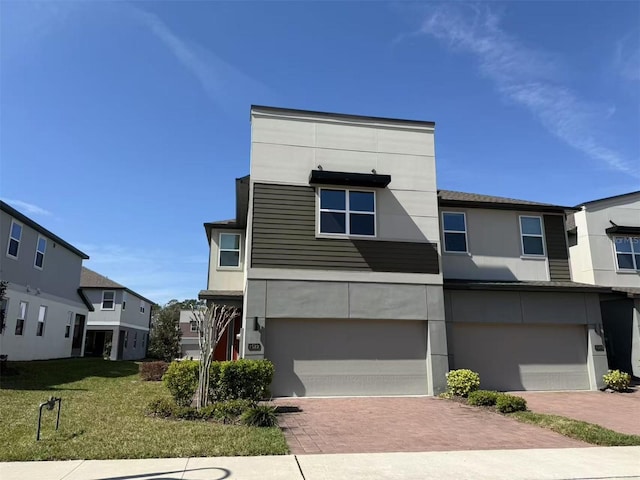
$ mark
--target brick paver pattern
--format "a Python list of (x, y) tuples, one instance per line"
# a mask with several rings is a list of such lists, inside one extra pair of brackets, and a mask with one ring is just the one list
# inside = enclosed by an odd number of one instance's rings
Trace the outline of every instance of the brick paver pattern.
[(279, 398), (273, 402), (280, 407), (296, 407), (301, 411), (279, 414), (279, 422), (293, 454), (410, 452), (463, 450), (584, 447), (589, 445), (538, 427), (521, 423), (509, 418), (486, 410), (432, 397), (381, 397), (351, 398)]
[(628, 393), (610, 393), (595, 391), (573, 392), (516, 392), (516, 394), (525, 398), (529, 409), (535, 412), (559, 415), (596, 424), (615, 431), (623, 433), (640, 435), (640, 390), (636, 389)]

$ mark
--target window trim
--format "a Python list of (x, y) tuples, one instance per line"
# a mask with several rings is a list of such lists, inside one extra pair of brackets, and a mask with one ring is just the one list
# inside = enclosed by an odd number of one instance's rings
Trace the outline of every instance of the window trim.
[[(634, 249), (633, 242), (631, 239), (636, 238), (638, 239), (640, 245), (640, 236), (630, 235), (612, 235), (612, 243), (614, 259), (615, 268), (617, 273), (633, 273), (640, 272), (640, 265), (636, 261), (636, 255), (640, 255), (640, 248), (637, 253)], [(617, 254), (624, 254), (631, 255), (633, 264), (635, 265), (635, 269), (621, 268), (619, 265)], [(616, 248), (616, 238), (630, 238), (631, 253), (625, 252), (618, 252)]]
[(70, 338), (71, 336), (71, 326), (73, 325), (74, 313), (73, 311), (68, 311), (68, 316), (67, 323), (65, 326), (65, 333), (64, 338)]
[(36, 328), (36, 336), (43, 337), (44, 335), (46, 318), (48, 310), (48, 307), (45, 305), (40, 305), (38, 312), (38, 316)]
[[(456, 254), (469, 255), (469, 242), (468, 227), (466, 217), (466, 212), (454, 211), (441, 211), (442, 231), (442, 242), (443, 252), (449, 254)], [(465, 251), (455, 251), (447, 250), (446, 248), (445, 233), (464, 233), (465, 237)], [(444, 224), (444, 218), (445, 214), (459, 214), (463, 215), (464, 223), (464, 231), (446, 230)]]
[[(12, 218), (10, 227), (9, 232), (8, 242), (7, 243), (6, 256), (13, 259), (18, 259), (19, 257), (20, 247), (22, 239), (22, 236), (24, 232), (24, 224)], [(15, 256), (10, 254), (11, 240), (17, 241), (18, 245), (17, 250)], [(20, 237), (21, 238), (17, 239), (12, 236), (13, 232), (13, 228), (14, 224), (20, 226)]]
[[(114, 311), (115, 309), (115, 303), (116, 305), (115, 299), (116, 295), (115, 294), (115, 290), (103, 290), (102, 293), (101, 310), (110, 311)], [(104, 298), (106, 293), (113, 293), (112, 306), (111, 308), (105, 308), (104, 305), (105, 298)]]
[[(519, 215), (519, 227), (520, 235), (521, 253), (522, 257), (529, 258), (546, 258), (546, 254), (545, 235), (544, 225), (542, 216), (530, 215)], [(542, 242), (542, 254), (525, 253), (524, 240), (524, 236), (531, 237), (541, 238)], [(539, 220), (540, 224), (540, 228), (541, 234), (524, 234), (522, 230), (522, 218), (534, 218)]]
[(197, 321), (195, 320), (191, 320), (190, 323), (190, 331), (191, 333), (195, 333), (198, 332), (198, 328)]
[[(41, 235), (38, 235), (38, 236), (34, 258), (34, 265), (33, 263), (34, 268), (38, 269), (39, 270), (43, 270), (46, 251), (47, 245), (47, 238)], [(39, 250), (39, 246), (41, 238), (43, 241), (44, 239), (44, 249), (42, 252)], [(43, 255), (42, 256), (42, 261), (40, 266), (37, 265), (38, 255), (39, 254)]]
[[(222, 270), (238, 270), (242, 269), (243, 262), (242, 259), (242, 254), (243, 236), (241, 233), (229, 232), (219, 232), (218, 237), (218, 254), (217, 269)], [(227, 265), (223, 266), (220, 264), (222, 255), (220, 254), (224, 251), (225, 252), (238, 252), (238, 265), (236, 266)], [(233, 235), (238, 237), (238, 249), (232, 249), (222, 248), (222, 235)]]
[(146, 309), (146, 305), (144, 301), (145, 300), (141, 300), (139, 310), (140, 314), (144, 314)]
[[(326, 238), (347, 238), (370, 239), (376, 239), (378, 236), (377, 205), (377, 192), (373, 189), (361, 188), (357, 187), (353, 188), (335, 187), (330, 186), (326, 187), (318, 187), (316, 190), (316, 236)], [(327, 232), (321, 232), (321, 216), (322, 212), (345, 213), (345, 233)], [(374, 220), (374, 231), (373, 235), (355, 234), (350, 233), (350, 216), (352, 213), (357, 214), (372, 215)], [(327, 209), (321, 208), (321, 194), (322, 190), (329, 190), (345, 192), (345, 210)], [(368, 193), (373, 194), (373, 212), (359, 211), (351, 211), (349, 203), (349, 192)]]

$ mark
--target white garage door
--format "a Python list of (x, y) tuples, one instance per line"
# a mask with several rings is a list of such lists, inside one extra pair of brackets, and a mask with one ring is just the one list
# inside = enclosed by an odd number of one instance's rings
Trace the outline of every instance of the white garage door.
[(452, 368), (468, 368), (480, 374), (481, 388), (495, 390), (581, 390), (590, 388), (587, 367), (587, 334), (585, 325), (548, 326), (544, 325), (509, 325), (487, 324), (453, 323), (451, 343), (453, 357)]
[(427, 394), (426, 343), (426, 321), (339, 320), (281, 319), (267, 319), (265, 356), (275, 364), (275, 376), (270, 392), (275, 396), (341, 396)]

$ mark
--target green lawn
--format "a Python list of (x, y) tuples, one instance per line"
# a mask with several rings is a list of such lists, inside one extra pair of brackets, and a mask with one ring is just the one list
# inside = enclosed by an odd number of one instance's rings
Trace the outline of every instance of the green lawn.
[[(60, 360), (10, 363), (20, 374), (1, 377), (0, 382), (0, 461), (174, 457), (284, 454), (289, 451), (283, 435), (279, 428), (259, 428), (225, 425), (210, 422), (165, 420), (146, 417), (143, 410), (151, 399), (169, 394), (161, 382), (142, 382), (138, 375), (138, 365), (134, 362), (113, 362), (100, 359), (66, 359)], [(59, 431), (55, 432), (55, 411), (44, 410), (40, 442), (35, 441), (39, 404), (52, 396), (62, 397), (62, 411)]]

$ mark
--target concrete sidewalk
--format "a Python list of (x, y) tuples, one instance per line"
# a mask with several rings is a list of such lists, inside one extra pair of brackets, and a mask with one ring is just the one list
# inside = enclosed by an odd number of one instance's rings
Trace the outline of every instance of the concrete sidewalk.
[(507, 480), (534, 479), (538, 480), (599, 479), (640, 479), (640, 447), (594, 447), (588, 448), (462, 451), (409, 453), (295, 455), (281, 456), (193, 458), (129, 460), (109, 460), (0, 463), (0, 479), (5, 480), (217, 480), (231, 479), (254, 480), (301, 480), (398, 479), (409, 480), (442, 479)]

